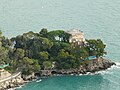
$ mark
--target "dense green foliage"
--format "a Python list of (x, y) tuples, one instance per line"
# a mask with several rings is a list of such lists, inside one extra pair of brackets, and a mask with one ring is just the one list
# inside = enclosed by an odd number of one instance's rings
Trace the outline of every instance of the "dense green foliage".
[[(79, 44), (78, 46), (74, 45), (71, 43), (69, 43), (69, 39), (71, 35), (62, 30), (57, 30), (48, 32), (48, 30), (44, 28), (38, 33), (35, 33), (31, 31), (10, 39), (6, 38), (3, 35), (2, 37), (2, 32), (0, 32), (0, 64), (10, 63), (9, 64), (11, 65), (5, 69), (9, 70), (11, 72), (17, 71), (15, 70), (18, 69), (22, 70), (23, 74), (30, 74), (33, 72), (37, 72), (42, 69), (42, 70), (51, 69), (64, 69), (79, 68), (80, 64), (84, 63), (84, 61), (87, 57), (92, 56), (100, 57), (105, 55), (106, 54), (105, 50), (105, 46), (103, 42), (99, 39), (95, 40), (86, 40), (86, 42), (88, 42), (81, 46)], [(80, 62), (83, 61), (82, 63)]]

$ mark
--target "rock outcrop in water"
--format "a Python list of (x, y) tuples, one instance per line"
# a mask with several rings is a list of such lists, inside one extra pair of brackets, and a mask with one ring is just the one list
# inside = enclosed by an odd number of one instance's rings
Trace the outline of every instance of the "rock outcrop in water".
[(86, 74), (87, 72), (94, 73), (98, 71), (105, 70), (109, 68), (114, 65), (117, 65), (115, 63), (109, 60), (102, 58), (97, 58), (99, 59), (90, 60), (89, 63), (81, 65), (80, 64), (80, 68), (78, 69), (70, 69), (56, 70), (42, 70), (41, 72), (41, 76), (45, 76), (60, 75), (72, 75), (70, 74), (74, 75), (81, 74)]

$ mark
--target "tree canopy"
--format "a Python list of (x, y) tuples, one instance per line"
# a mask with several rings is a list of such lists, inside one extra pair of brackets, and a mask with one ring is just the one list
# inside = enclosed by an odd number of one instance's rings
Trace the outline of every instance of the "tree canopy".
[[(39, 33), (35, 33), (31, 31), (22, 35), (19, 35), (10, 39), (6, 38), (7, 37), (2, 36), (2, 32), (0, 30), (0, 64), (9, 63), (10, 65), (7, 69), (8, 71), (13, 72), (18, 68), (19, 68), (22, 70), (23, 74), (29, 74), (33, 72), (36, 72), (42, 69), (46, 69), (45, 70), (49, 69), (53, 69), (53, 64), (55, 65), (54, 69), (64, 69), (79, 68), (81, 64), (81, 59), (82, 61), (90, 56), (102, 57), (103, 56), (106, 54), (105, 48), (106, 46), (101, 39), (96, 39), (98, 40), (92, 39), (89, 40), (87, 39), (85, 44), (81, 46), (79, 45), (75, 46), (74, 47), (72, 43), (69, 43), (69, 38), (72, 36), (63, 30), (58, 30), (48, 31), (47, 29), (43, 28)], [(53, 63), (54, 62), (56, 63)]]

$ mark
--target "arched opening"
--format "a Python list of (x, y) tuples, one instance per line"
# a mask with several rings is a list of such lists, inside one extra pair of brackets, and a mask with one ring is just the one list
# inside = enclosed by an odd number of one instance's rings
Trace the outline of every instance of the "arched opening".
[(56, 71), (52, 71), (51, 74), (57, 74), (57, 72)]
[(35, 76), (40, 77), (42, 75), (39, 73), (35, 73)]

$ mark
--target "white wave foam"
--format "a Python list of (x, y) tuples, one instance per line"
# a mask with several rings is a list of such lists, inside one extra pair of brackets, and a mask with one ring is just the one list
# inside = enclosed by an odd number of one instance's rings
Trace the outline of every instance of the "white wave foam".
[(112, 74), (114, 73), (109, 70), (105, 70), (103, 71), (99, 71), (95, 73), (98, 74), (105, 75), (108, 74)]
[(103, 75), (111, 72), (104, 70), (106, 71), (99, 71), (94, 73), (88, 72), (85, 74), (80, 74), (75, 76), (77, 76), (90, 75), (96, 75), (100, 74)]
[(114, 62), (117, 64), (112, 66), (110, 66), (112, 67), (107, 70), (116, 69), (120, 69), (120, 63), (118, 62)]
[(115, 62), (117, 66), (120, 66), (120, 63), (119, 62)]
[(101, 71), (96, 72), (97, 75), (97, 73), (102, 75), (109, 74), (113, 74), (113, 72), (111, 71), (120, 69), (120, 63), (118, 62), (114, 62), (117, 64), (110, 67), (112, 68), (108, 68), (107, 70)]
[(117, 64), (110, 67), (112, 68), (105, 69), (107, 70), (98, 71), (94, 73), (88, 72), (85, 74), (81, 74), (75, 76), (89, 75), (96, 75), (101, 74), (102, 75), (109, 74), (113, 74), (114, 73), (113, 70), (115, 70), (120, 69), (120, 63), (118, 62), (114, 62)]
[[(116, 65), (110, 66), (112, 67), (105, 70), (99, 71), (98, 71), (94, 73), (86, 72), (88, 73), (83, 75), (95, 75), (99, 74), (103, 75), (108, 74), (113, 74), (112, 70), (119, 69), (120, 69), (120, 63), (117, 62)], [(83, 74), (78, 75), (81, 76)]]

